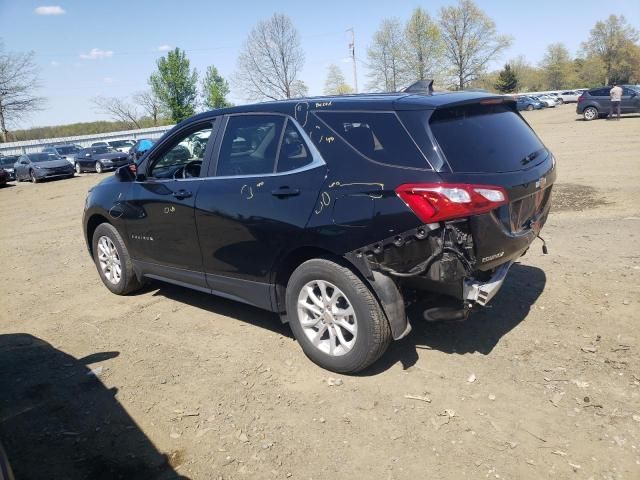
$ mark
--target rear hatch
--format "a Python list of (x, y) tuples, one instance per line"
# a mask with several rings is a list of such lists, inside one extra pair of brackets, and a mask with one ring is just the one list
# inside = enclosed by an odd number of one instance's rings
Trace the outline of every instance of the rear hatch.
[(465, 104), (439, 108), (433, 111), (429, 119), (429, 126), (440, 154), (450, 169), (440, 172), (444, 182), (499, 186), (504, 188), (508, 196), (508, 203), (488, 213), (472, 216), (470, 221), (475, 247), (478, 269), (489, 270), (505, 262), (519, 257), (536, 237), (545, 222), (550, 206), (552, 185), (555, 179), (555, 160), (527, 123), (517, 112), (513, 101), (493, 98)]

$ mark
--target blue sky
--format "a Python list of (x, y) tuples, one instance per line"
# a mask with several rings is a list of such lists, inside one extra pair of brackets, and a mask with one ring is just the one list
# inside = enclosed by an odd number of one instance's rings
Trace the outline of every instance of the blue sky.
[[(349, 35), (345, 30), (354, 26), (356, 34), (356, 54), (366, 61), (366, 46), (383, 18), (393, 16), (406, 20), (416, 6), (422, 6), (434, 17), (442, 6), (453, 4), (454, 0), (389, 0), (245, 1), (185, 0), (179, 1), (149, 0), (0, 0), (0, 35), (7, 51), (35, 51), (43, 87), (39, 93), (48, 99), (46, 109), (33, 115), (22, 127), (51, 125), (107, 118), (93, 110), (90, 99), (98, 95), (124, 97), (147, 88), (147, 80), (164, 48), (177, 46), (186, 50), (193, 65), (202, 73), (207, 65), (214, 64), (226, 78), (235, 71), (237, 55), (249, 31), (259, 21), (278, 11), (289, 15), (301, 34), (306, 61), (301, 77), (308, 85), (310, 94), (321, 94), (328, 64), (335, 63), (341, 66), (348, 80), (352, 79), (351, 64), (347, 62)], [(577, 0), (521, 2), (501, 0), (488, 1), (477, 0), (478, 5), (496, 22), (499, 32), (514, 37), (513, 45), (497, 65), (522, 53), (533, 63), (540, 61), (549, 42), (563, 42), (574, 54), (595, 22), (613, 13), (625, 15), (634, 27), (640, 29), (640, 0), (581, 1)], [(360, 62), (358, 76), (360, 86), (366, 84), (366, 67)], [(242, 93), (232, 86), (231, 101), (243, 103)]]

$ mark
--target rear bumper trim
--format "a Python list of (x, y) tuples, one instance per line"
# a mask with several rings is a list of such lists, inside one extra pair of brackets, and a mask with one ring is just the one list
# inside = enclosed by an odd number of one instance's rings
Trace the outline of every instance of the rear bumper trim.
[(485, 282), (481, 282), (469, 280), (465, 280), (463, 286), (463, 296), (465, 300), (477, 303), (482, 306), (487, 305), (492, 298), (497, 294), (501, 287), (511, 266), (515, 263), (512, 261), (503, 264), (497, 268), (491, 279)]

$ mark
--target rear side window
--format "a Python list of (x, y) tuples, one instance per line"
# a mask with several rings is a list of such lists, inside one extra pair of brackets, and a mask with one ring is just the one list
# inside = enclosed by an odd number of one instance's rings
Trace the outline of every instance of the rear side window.
[(300, 133), (291, 121), (288, 121), (284, 132), (276, 169), (278, 173), (286, 172), (298, 169), (310, 164), (313, 160), (312, 155), (304, 141)]
[(590, 96), (603, 97), (609, 97), (610, 88), (602, 88), (598, 89), (589, 91)]
[(502, 104), (490, 105), (476, 104), (435, 110), (430, 119), (430, 127), (443, 153), (454, 172), (477, 173), (486, 173), (515, 171), (535, 165), (543, 158), (544, 146), (523, 119), (507, 106)]
[(387, 112), (318, 112), (315, 114), (324, 121), (353, 148), (366, 158), (381, 163), (392, 165), (419, 168), (428, 168), (428, 164), (394, 113)]

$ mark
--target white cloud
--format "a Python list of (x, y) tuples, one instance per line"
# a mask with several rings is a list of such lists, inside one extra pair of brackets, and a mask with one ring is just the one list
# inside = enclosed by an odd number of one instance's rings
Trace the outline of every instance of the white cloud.
[(165, 44), (158, 47), (158, 51), (167, 51), (172, 50), (172, 47), (170, 45), (166, 44)]
[(60, 64), (61, 63), (55, 60), (52, 60), (50, 63), (51, 66), (54, 67), (58, 67)]
[(64, 9), (60, 6), (41, 6), (34, 9), (35, 13), (39, 15), (43, 15), (47, 16), (52, 15), (62, 15), (66, 13)]
[(110, 50), (102, 50), (97, 48), (93, 48), (89, 53), (80, 54), (80, 58), (87, 60), (92, 60), (111, 57), (113, 56), (114, 52)]
[(112, 77), (104, 77), (103, 81), (107, 84), (111, 84), (115, 82), (116, 80)]

